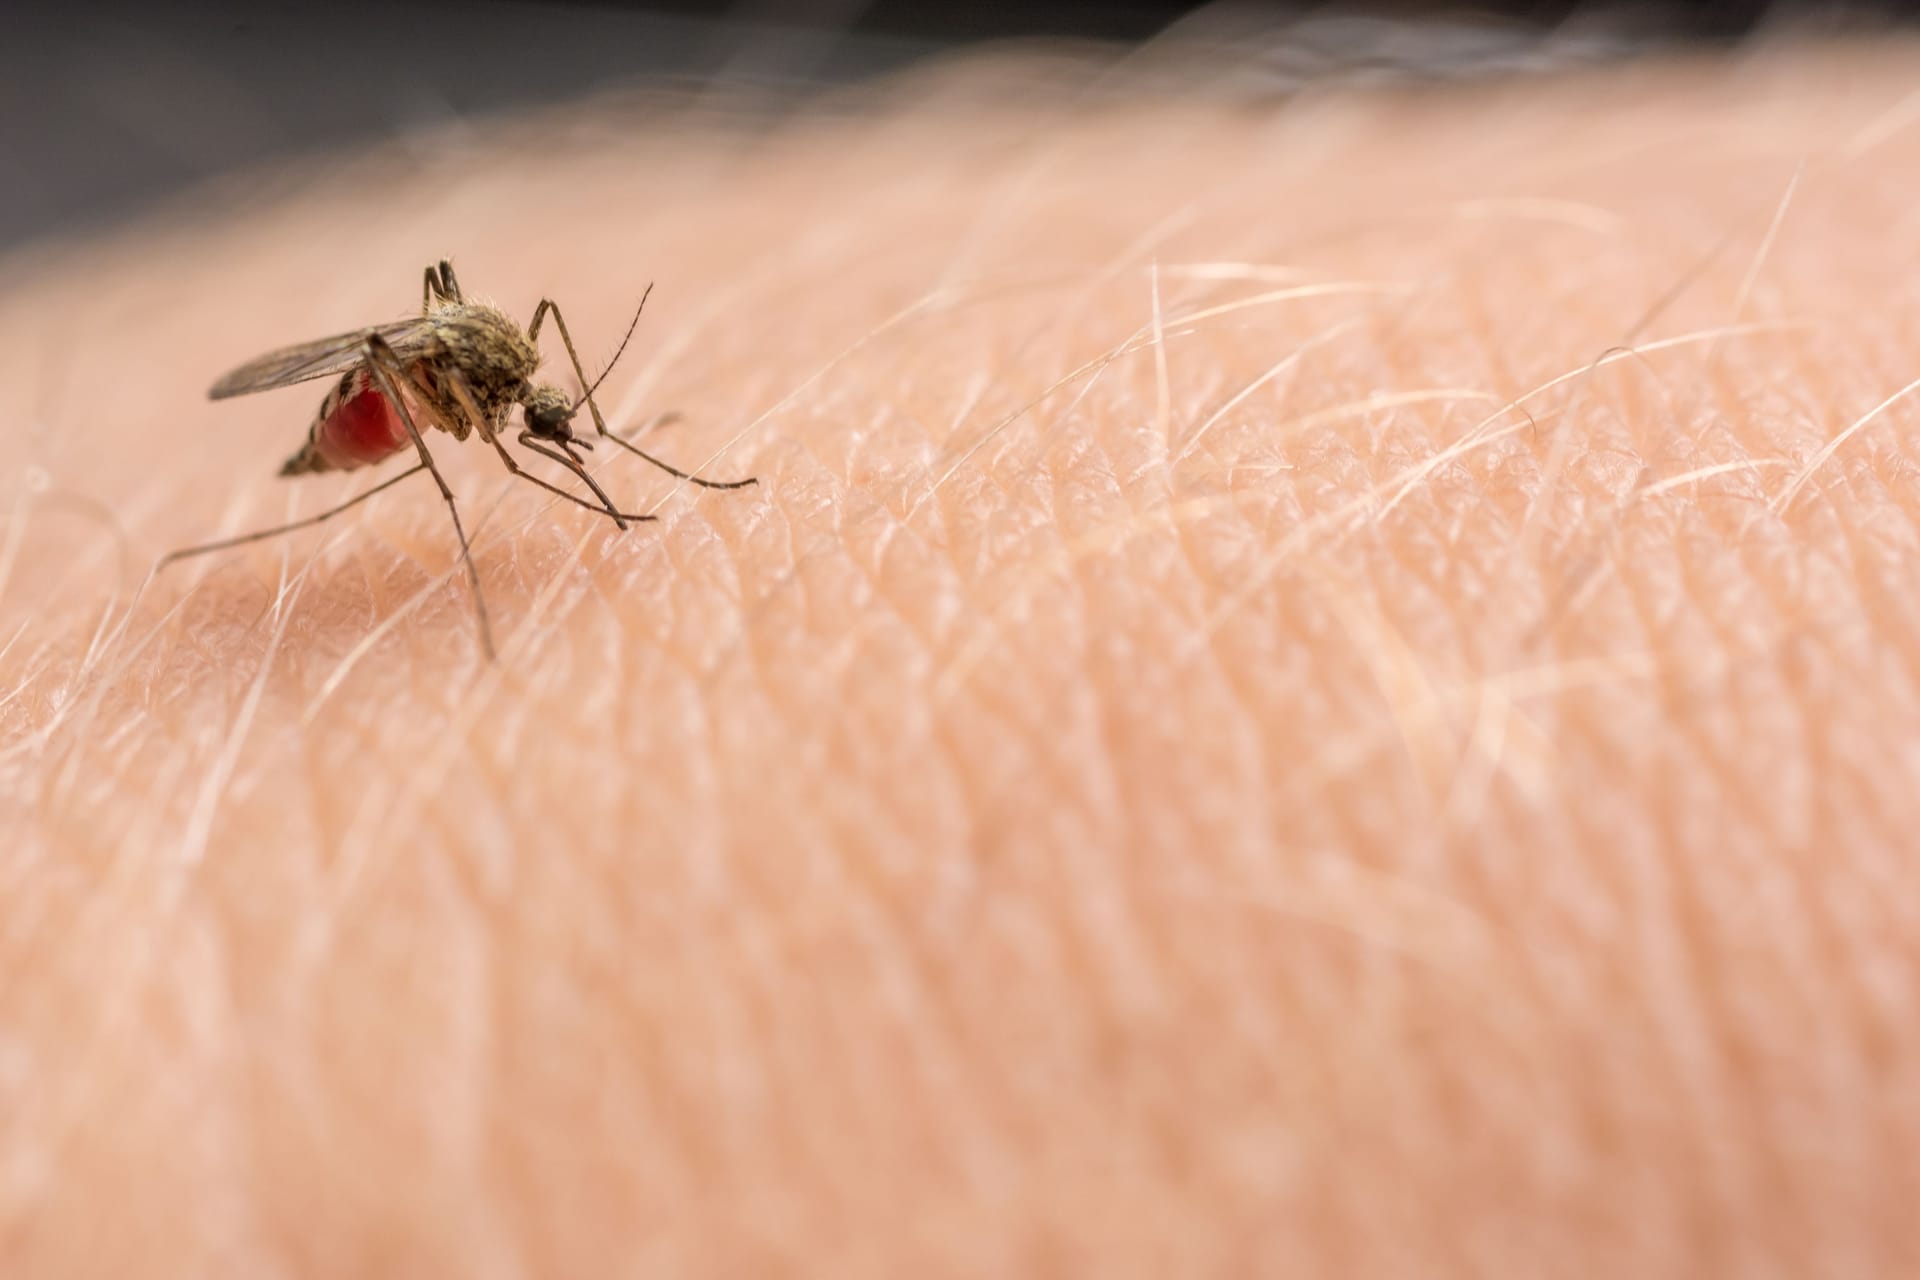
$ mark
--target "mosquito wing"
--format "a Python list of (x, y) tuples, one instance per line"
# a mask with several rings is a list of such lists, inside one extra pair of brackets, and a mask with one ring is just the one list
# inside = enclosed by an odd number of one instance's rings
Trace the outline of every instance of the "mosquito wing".
[(423, 315), (370, 329), (357, 330), (269, 352), (229, 372), (210, 388), (209, 397), (215, 400), (277, 388), (342, 372), (362, 362), (369, 332), (382, 336), (404, 364), (424, 354), (433, 330), (433, 320)]

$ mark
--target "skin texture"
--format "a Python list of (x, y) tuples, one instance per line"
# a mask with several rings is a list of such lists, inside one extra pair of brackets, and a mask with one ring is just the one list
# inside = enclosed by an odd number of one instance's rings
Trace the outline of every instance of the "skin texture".
[[(1920, 375), (1918, 50), (1887, 41), (1471, 87), (1228, 98), (1219, 87), (1145, 93), (1054, 59), (967, 63), (763, 128), (642, 102), (501, 123), (227, 192), (101, 241), (37, 248), (4, 265), (0, 654), (0, 1272), (10, 1276), (1885, 1275), (1920, 1268), (1920, 775), (1920, 394), (1870, 413)], [(429, 438), (461, 500), (503, 652), (484, 664), (444, 508), (423, 476), (318, 530), (175, 568), (128, 604), (161, 551), (317, 511), (381, 475), (275, 480), (326, 385), (209, 406), (211, 379), (266, 347), (405, 314), (443, 253), (469, 291), (523, 317), (553, 294), (590, 363), (608, 354), (648, 279), (656, 292), (603, 402), (617, 430), (678, 408), (650, 449), (757, 489), (702, 494), (603, 448), (594, 465), (616, 501), (664, 518), (626, 534), (503, 474), (487, 449)]]

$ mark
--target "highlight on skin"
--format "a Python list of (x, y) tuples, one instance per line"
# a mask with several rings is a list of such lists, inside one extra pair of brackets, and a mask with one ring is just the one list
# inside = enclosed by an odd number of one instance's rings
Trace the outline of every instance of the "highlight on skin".
[[(1895, 1274), (1919, 1255), (1915, 1020), (1916, 632), (1920, 295), (1901, 282), (1920, 233), (1907, 188), (1920, 159), (1914, 47), (1890, 40), (1441, 88), (1331, 88), (1278, 101), (1012, 56), (937, 69), (752, 130), (658, 98), (590, 104), (337, 162), (274, 199), (212, 201), (4, 264), (0, 373), (14, 393), (0, 495), (0, 1266), (7, 1274), (605, 1274), (608, 1262), (669, 1274)], [(673, 411), (671, 456), (691, 473), (760, 477), (724, 502), (604, 448), (591, 474), (659, 519), (624, 533), (469, 450), (444, 450), (501, 652), (482, 661), (440, 499), (416, 481), (321, 527), (142, 581), (162, 549), (309, 515), (384, 476), (274, 478), (313, 405), (303, 390), (207, 409), (206, 381), (246, 352), (386, 314), (442, 252), (516, 317), (558, 295), (587, 370), (611, 353), (647, 280), (658, 282), (631, 347), (595, 397), (615, 433)]]

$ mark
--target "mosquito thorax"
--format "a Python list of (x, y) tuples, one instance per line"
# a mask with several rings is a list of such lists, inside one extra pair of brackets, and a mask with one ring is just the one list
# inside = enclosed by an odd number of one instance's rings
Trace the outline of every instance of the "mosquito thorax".
[(573, 438), (570, 423), (575, 411), (572, 403), (562, 391), (550, 385), (537, 385), (529, 388), (521, 398), (525, 425), (534, 436), (567, 442)]

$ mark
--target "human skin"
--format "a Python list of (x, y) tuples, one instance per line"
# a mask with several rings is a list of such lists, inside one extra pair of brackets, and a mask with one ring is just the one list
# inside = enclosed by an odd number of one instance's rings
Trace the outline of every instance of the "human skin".
[[(273, 197), (223, 192), (110, 237), (17, 253), (0, 275), (5, 508), (0, 586), (0, 1274), (11, 1276), (1242, 1275), (1900, 1275), (1920, 1266), (1920, 801), (1920, 394), (1869, 413), (1920, 375), (1917, 50), (1895, 41), (1446, 89), (1332, 91), (1260, 101), (1082, 83), (1068, 62), (970, 64), (757, 131), (655, 103), (562, 111), (310, 171)], [(277, 480), (325, 385), (208, 405), (204, 387), (263, 348), (405, 314), (437, 257), (518, 316), (551, 293), (597, 366), (654, 280), (635, 340), (600, 396), (617, 428), (677, 408), (649, 448), (755, 489), (701, 494), (603, 446), (594, 470), (618, 500), (662, 516), (627, 533), (503, 475), (479, 444), (428, 439), (461, 500), (501, 655), (484, 660), (444, 506), (422, 478), (314, 530), (143, 577), (161, 551), (321, 510), (374, 478)]]

